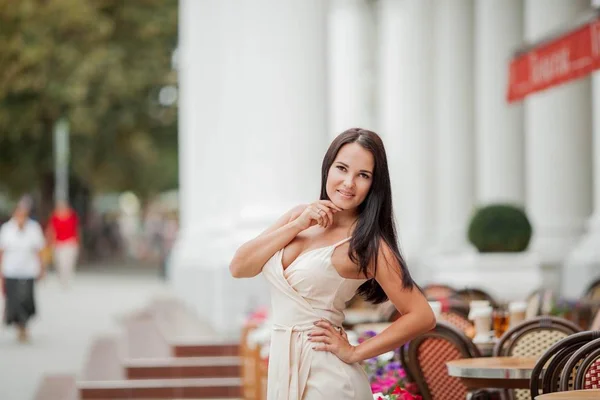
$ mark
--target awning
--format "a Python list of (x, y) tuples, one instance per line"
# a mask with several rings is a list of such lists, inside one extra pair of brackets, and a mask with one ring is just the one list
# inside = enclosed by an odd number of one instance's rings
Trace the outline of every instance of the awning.
[(544, 90), (578, 78), (584, 77), (600, 67), (600, 13), (595, 10), (584, 16), (573, 26), (568, 30), (553, 35), (535, 44), (530, 45), (519, 50), (510, 62), (509, 81), (507, 98), (510, 103), (521, 100), (530, 94)]

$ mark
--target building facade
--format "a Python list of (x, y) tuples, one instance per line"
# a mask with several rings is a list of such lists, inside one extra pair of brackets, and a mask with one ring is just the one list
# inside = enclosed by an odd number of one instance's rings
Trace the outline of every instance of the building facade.
[[(395, 209), (402, 247), (420, 284), (431, 280), (436, 267), (427, 260), (474, 253), (465, 236), (469, 219), (477, 206), (500, 202), (524, 206), (535, 230), (529, 251), (567, 295), (576, 296), (590, 280), (600, 274), (600, 99), (599, 78), (587, 77), (528, 97), (523, 103), (507, 104), (508, 63), (515, 49), (568, 26), (591, 7), (590, 0), (180, 0), (180, 183), (181, 233), (170, 262), (170, 279), (177, 291), (220, 331), (234, 331), (246, 311), (269, 300), (263, 279), (235, 280), (229, 277), (228, 264), (237, 246), (260, 232), (293, 205), (317, 200), (320, 187), (320, 165), (330, 140), (345, 129), (359, 126), (380, 133), (388, 151)], [(531, 287), (544, 282), (528, 282)]]

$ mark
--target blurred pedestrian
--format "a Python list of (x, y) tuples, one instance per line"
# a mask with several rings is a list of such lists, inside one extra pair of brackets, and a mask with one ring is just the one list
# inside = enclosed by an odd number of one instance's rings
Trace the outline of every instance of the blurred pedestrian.
[(53, 249), (53, 263), (60, 280), (64, 288), (68, 288), (72, 279), (77, 261), (79, 252), (79, 219), (75, 211), (69, 205), (66, 201), (58, 201), (54, 210), (50, 217), (46, 233), (46, 236)]
[(26, 197), (19, 201), (10, 220), (0, 227), (0, 270), (4, 280), (5, 299), (4, 322), (8, 325), (16, 325), (18, 332), (18, 341), (23, 342), (28, 341), (27, 323), (31, 317), (35, 315), (36, 309), (34, 291), (35, 281), (44, 277), (45, 269), (41, 259), (41, 252), (45, 244), (44, 236), (41, 226), (29, 217), (32, 201)]

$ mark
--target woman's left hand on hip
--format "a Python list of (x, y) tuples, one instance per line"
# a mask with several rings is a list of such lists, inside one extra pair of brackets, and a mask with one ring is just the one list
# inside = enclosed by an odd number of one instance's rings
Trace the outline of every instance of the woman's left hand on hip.
[(355, 347), (349, 343), (346, 332), (341, 328), (336, 328), (328, 321), (323, 319), (315, 322), (315, 327), (309, 334), (309, 340), (314, 343), (313, 348), (316, 351), (327, 351), (332, 353), (345, 362), (349, 364), (355, 362), (354, 358), (355, 352)]

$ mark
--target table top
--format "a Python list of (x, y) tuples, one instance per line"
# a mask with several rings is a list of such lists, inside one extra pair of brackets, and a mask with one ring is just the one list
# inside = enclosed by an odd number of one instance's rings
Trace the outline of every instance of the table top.
[(600, 389), (592, 389), (590, 390), (582, 390), (570, 391), (551, 393), (540, 395), (535, 397), (535, 400), (566, 400), (589, 399), (600, 399)]
[(479, 358), (470, 358), (451, 361), (447, 362), (448, 374), (453, 377), (483, 379), (529, 379), (537, 360), (535, 357), (483, 357)]

